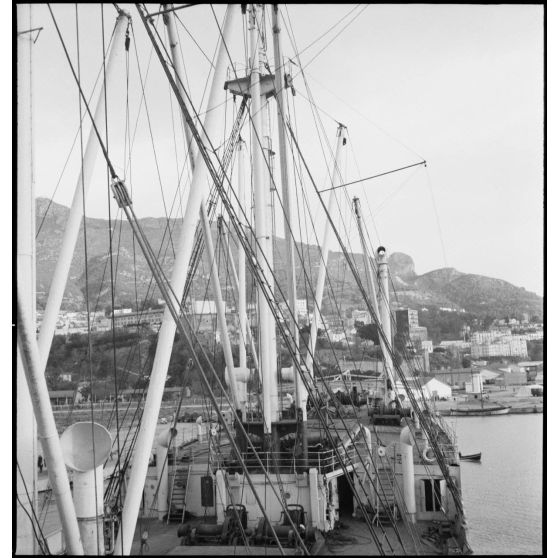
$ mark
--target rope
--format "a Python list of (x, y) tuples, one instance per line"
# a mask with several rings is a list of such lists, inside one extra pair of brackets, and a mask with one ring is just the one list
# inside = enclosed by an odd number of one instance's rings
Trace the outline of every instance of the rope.
[[(200, 150), (212, 175), (214, 183), (218, 185), (218, 180), (216, 179), (215, 170), (210, 159), (207, 158), (207, 154), (205, 153), (203, 144), (193, 123), (183, 102), (181, 104), (183, 112), (189, 125), (191, 126), (194, 137), (199, 144)], [(220, 190), (220, 194), (224, 204), (231, 216), (235, 213), (230, 206), (230, 203), (221, 187)], [(165, 65), (163, 64), (166, 73), (169, 80), (173, 86), (173, 90), (176, 87)], [(253, 261), (250, 261), (251, 265), (255, 266), (254, 273), (257, 276), (260, 269)], [(272, 306), (271, 300), (273, 299), (273, 294), (267, 294), (265, 295), (268, 299), (270, 306)], [(261, 287), (266, 292), (266, 286), (261, 281), (261, 277), (257, 277)], [(153, 44), (157, 50), (158, 55), (162, 62), (162, 57), (154, 40), (152, 39)], [(151, 31), (145, 20), (142, 18), (148, 32), (152, 38)], [(243, 239), (243, 231), (237, 231), (239, 238)], [(178, 94), (178, 90), (175, 90), (177, 97), (181, 101), (180, 97)], [(372, 526), (370, 523), (369, 528), (373, 534)], [(251, 251), (247, 245), (244, 250)], [(355, 496), (358, 500), (359, 498), (355, 491)], [(378, 540), (379, 548), (381, 545)], [(273, 307), (272, 309), (273, 313), (275, 310)], [(279, 319), (275, 315), (276, 320)], [(367, 516), (364, 517), (368, 520)]]
[[(88, 261), (87, 238), (87, 226), (86, 219), (84, 174), (82, 171), (81, 178), (83, 222), (84, 252), (85, 282), (85, 300), (87, 320), (88, 357), (90, 396), (91, 436), (93, 462), (96, 463), (95, 453), (96, 455), (94, 428), (93, 385), (92, 349), (91, 332), (90, 307), (89, 302), (89, 282)], [(75, 8), (76, 42), (77, 46), (77, 63), (78, 81), (81, 77), (80, 52), (79, 25), (78, 6), (76, 3)], [(83, 131), (81, 126), (82, 120), (82, 107), (81, 96), (78, 95), (79, 116), (80, 124), (80, 147), (81, 167), (83, 170), (84, 164)], [(97, 551), (100, 555), (101, 550), (99, 546), (99, 526), (97, 522), (96, 526), (97, 534), (96, 540), (97, 544)], [(104, 47), (104, 19), (102, 20), (103, 40), (103, 73), (104, 71), (105, 50)], [(98, 503), (97, 490), (95, 490), (95, 509), (98, 509)], [(94, 470), (94, 483), (97, 487), (97, 467)], [(106, 97), (106, 75), (104, 75), (104, 89)]]
[(31, 523), (35, 538), (39, 545), (43, 554), (51, 555), (47, 541), (42, 530), (38, 519), (35, 512), (35, 507), (28, 490), (26, 481), (18, 461), (15, 462), (24, 487), (31, 512), (31, 515), (21, 500), (18, 493), (16, 494), (17, 500), (21, 507), (28, 517)]

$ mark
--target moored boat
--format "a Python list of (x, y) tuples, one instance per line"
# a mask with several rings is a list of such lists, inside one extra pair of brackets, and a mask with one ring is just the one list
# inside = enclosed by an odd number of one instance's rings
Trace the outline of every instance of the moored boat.
[(452, 416), (481, 416), (504, 415), (509, 414), (512, 406), (481, 406), (479, 407), (459, 407), (451, 409), (450, 412)]
[(478, 462), (480, 462), (481, 458), (481, 452), (475, 453), (474, 454), (462, 455), (459, 451), (459, 456), (460, 460)]

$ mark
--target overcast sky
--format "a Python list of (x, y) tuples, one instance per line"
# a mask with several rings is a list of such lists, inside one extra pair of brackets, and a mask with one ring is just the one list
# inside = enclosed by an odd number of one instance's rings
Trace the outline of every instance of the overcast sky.
[[(425, 160), (429, 164), (347, 188), (348, 197), (360, 196), (372, 241), (413, 256), (418, 274), (444, 267), (500, 278), (542, 295), (543, 285), (543, 7), (526, 5), (371, 5), (356, 8), (352, 5), (288, 6), (288, 12), (298, 49), (302, 50), (344, 17), (342, 22), (300, 55), (310, 90), (319, 109), (325, 131), (333, 147), (337, 120), (348, 126), (349, 140), (345, 178), (347, 182)], [(124, 146), (126, 98), (134, 122), (141, 96), (134, 45), (130, 51), (129, 93), (126, 97), (126, 69), (122, 60), (115, 87), (109, 93), (109, 135), (117, 171), (132, 180), (136, 212), (141, 216), (163, 216), (169, 210), (184, 156), (175, 157), (175, 137), (180, 135), (177, 106), (171, 109), (169, 88), (154, 56), (146, 83), (146, 94), (159, 171), (156, 167), (145, 110), (141, 109), (130, 172), (126, 167)], [(46, 5), (35, 6), (35, 25), (44, 27), (37, 43), (35, 74), (35, 171), (37, 196), (52, 197), (78, 127), (79, 114), (76, 88)], [(79, 6), (80, 60), (84, 89), (90, 93), (101, 61), (101, 22), (99, 5)], [(320, 187), (326, 186), (327, 172), (307, 100), (308, 92), (301, 74), (293, 80), (298, 95), (294, 99), (302, 147)], [(209, 6), (198, 6), (179, 11), (180, 19), (210, 59), (219, 33)], [(179, 31), (193, 97), (199, 104), (210, 64), (179, 23)], [(75, 5), (51, 5), (75, 64), (76, 58)], [(106, 218), (108, 198), (100, 159), (87, 209), (88, 215)], [(79, 166), (79, 143), (72, 153), (54, 199), (69, 206)], [(151, 49), (136, 8), (130, 5), (142, 74), (146, 71)], [(230, 49), (241, 68), (244, 61), (242, 26)], [(105, 37), (109, 38), (116, 17), (113, 6), (105, 4)], [(283, 40), (285, 56), (295, 59), (295, 49), (286, 33)], [(214, 6), (221, 21), (225, 6)], [(233, 108), (229, 102), (227, 116), (229, 124)], [(334, 36), (357, 15), (338, 37)], [(268, 57), (272, 60), (271, 36)]]

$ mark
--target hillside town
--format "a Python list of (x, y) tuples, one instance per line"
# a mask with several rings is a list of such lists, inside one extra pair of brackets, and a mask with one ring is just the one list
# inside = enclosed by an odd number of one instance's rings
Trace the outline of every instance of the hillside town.
[[(472, 330), (472, 326), (464, 325), (460, 331), (460, 338), (439, 340), (436, 344), (430, 336), (428, 328), (420, 324), (418, 309), (400, 308), (395, 311), (394, 346), (405, 357), (400, 364), (410, 378), (415, 378), (422, 387), (422, 395), (429, 399), (450, 400), (458, 393), (477, 394), (482, 387), (503, 389), (533, 385), (539, 392), (544, 384), (543, 360), (529, 360), (528, 344), (534, 342), (542, 343), (544, 336), (544, 324), (535, 322), (526, 315), (521, 320), (514, 318), (493, 320), (486, 329)], [(322, 355), (322, 369), (325, 379), (342, 391), (346, 389), (347, 381), (358, 380), (360, 384), (367, 379), (375, 384), (384, 377), (384, 366), (378, 356), (379, 342), (373, 328), (370, 313), (361, 307), (345, 311), (345, 317), (326, 315), (321, 317), (318, 332), (318, 348), (320, 339), (327, 339), (342, 351), (343, 359), (333, 363), (328, 361), (327, 352)], [(130, 307), (117, 309), (113, 313), (91, 312), (88, 319), (87, 312), (60, 312), (55, 334), (63, 339), (88, 334), (89, 327), (93, 335), (112, 331), (156, 335), (162, 322), (165, 306), (163, 300), (157, 300), (151, 307), (139, 312)], [(215, 302), (210, 300), (189, 300), (186, 305), (188, 318), (198, 333), (209, 344), (220, 345)], [(88, 384), (78, 375), (60, 369), (58, 379), (74, 389), (52, 390), (51, 395), (54, 404), (59, 405), (79, 403), (84, 397), (81, 388)], [(299, 299), (296, 306), (298, 321), (301, 331), (308, 331), (314, 317), (305, 300)], [(229, 335), (233, 344), (241, 343), (235, 307), (227, 306), (226, 311)], [(247, 309), (249, 319), (255, 324), (256, 308), (252, 303)], [(169, 397), (178, 397), (180, 388), (168, 386)], [(133, 397), (134, 389), (121, 392), (121, 397)], [(451, 308), (439, 308), (439, 312), (457, 312)], [(252, 326), (252, 333), (257, 335), (257, 326)], [(38, 312), (38, 327), (43, 316)]]

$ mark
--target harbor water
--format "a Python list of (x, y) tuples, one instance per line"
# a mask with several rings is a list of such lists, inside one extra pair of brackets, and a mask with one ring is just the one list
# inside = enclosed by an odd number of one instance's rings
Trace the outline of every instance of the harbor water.
[(469, 527), (468, 539), (475, 554), (542, 554), (543, 466), (543, 414), (447, 418), (448, 423), (455, 429), (461, 454), (482, 453), (481, 464), (461, 461), (463, 498)]

